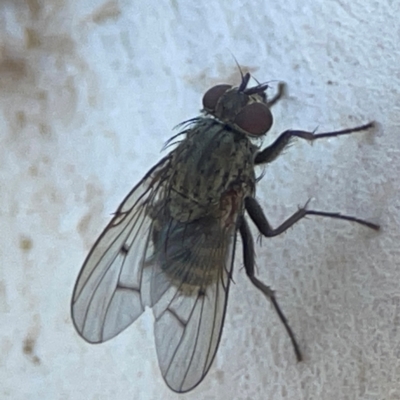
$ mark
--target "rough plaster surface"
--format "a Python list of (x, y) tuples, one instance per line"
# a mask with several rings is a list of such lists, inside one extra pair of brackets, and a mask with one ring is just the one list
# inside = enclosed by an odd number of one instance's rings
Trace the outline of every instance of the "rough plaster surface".
[[(329, 1), (243, 2), (239, 0), (198, 2), (181, 1), (3, 0), (0, 4), (0, 344), (0, 399), (8, 399), (266, 399), (400, 399), (400, 216), (399, 181), (400, 153), (400, 3), (389, 1)], [(259, 276), (277, 291), (278, 297), (304, 352), (305, 361), (297, 364), (286, 333), (268, 302), (250, 285), (237, 258), (226, 323), (218, 355), (205, 381), (191, 393), (179, 397), (165, 386), (158, 369), (152, 331), (152, 316), (150, 311), (116, 339), (96, 347), (83, 342), (72, 327), (69, 311), (71, 291), (84, 257), (125, 194), (161, 156), (160, 151), (175, 125), (198, 114), (202, 93), (216, 82), (238, 83), (238, 72), (231, 54), (260, 81), (270, 80), (273, 89), (279, 79), (288, 83), (288, 96), (274, 108), (275, 126), (264, 142), (268, 143), (281, 131), (291, 127), (325, 130), (356, 125), (374, 119), (380, 123), (375, 131), (309, 145), (299, 141), (267, 169), (256, 193), (274, 227), (310, 197), (312, 208), (341, 212), (371, 219), (383, 225), (379, 235), (349, 223), (313, 218), (303, 221), (280, 237), (264, 241), (257, 247)]]

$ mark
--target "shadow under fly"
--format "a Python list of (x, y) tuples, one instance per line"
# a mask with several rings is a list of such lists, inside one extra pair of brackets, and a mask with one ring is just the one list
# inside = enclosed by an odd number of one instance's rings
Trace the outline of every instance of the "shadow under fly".
[(83, 339), (91, 343), (102, 343), (116, 336), (137, 319), (148, 305), (153, 308), (155, 342), (160, 370), (167, 385), (176, 392), (186, 392), (197, 386), (209, 371), (220, 341), (225, 316), (237, 235), (241, 237), (245, 270), (252, 283), (271, 301), (291, 340), (297, 359), (301, 361), (302, 355), (294, 335), (271, 289), (257, 278), (254, 271), (255, 256), (253, 239), (248, 226), (247, 217), (252, 220), (262, 235), (268, 237), (279, 235), (306, 216), (312, 215), (344, 220), (357, 223), (371, 229), (378, 230), (379, 226), (355, 217), (329, 212), (311, 210), (304, 206), (276, 228), (272, 228), (255, 198), (256, 183), (255, 166), (273, 162), (294, 138), (311, 141), (365, 131), (374, 127), (372, 122), (358, 127), (319, 134), (298, 130), (286, 130), (269, 146), (262, 150), (254, 142), (272, 128), (273, 119), (270, 108), (282, 95), (283, 85), (279, 86), (279, 92), (272, 100), (266, 97), (267, 83), (249, 87), (249, 73), (242, 75), (240, 86), (218, 85), (205, 92), (202, 115), (180, 125), (181, 132), (169, 141), (175, 148), (151, 169), (126, 197), (88, 255), (75, 284), (71, 305), (72, 318), (76, 329)]

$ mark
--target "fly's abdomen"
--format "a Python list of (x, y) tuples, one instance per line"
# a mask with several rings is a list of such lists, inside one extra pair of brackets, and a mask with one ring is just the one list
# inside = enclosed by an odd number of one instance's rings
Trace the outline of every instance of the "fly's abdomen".
[(217, 220), (209, 217), (205, 217), (189, 223), (172, 220), (167, 223), (160, 225), (160, 229), (155, 235), (153, 234), (154, 253), (158, 266), (167, 276), (172, 283), (179, 287), (184, 291), (188, 291), (200, 288), (205, 288), (218, 280), (227, 257), (229, 256), (228, 251), (235, 229), (222, 229)]

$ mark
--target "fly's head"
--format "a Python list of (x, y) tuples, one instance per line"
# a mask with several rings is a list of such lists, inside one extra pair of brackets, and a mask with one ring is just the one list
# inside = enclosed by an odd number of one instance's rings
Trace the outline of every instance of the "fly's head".
[(269, 85), (265, 84), (260, 84), (251, 88), (247, 88), (250, 77), (250, 73), (246, 73), (243, 77), (242, 81), (239, 87), (232, 87), (231, 85), (223, 84), (217, 85), (208, 90), (203, 97), (203, 102), (204, 112), (211, 115), (235, 129), (246, 135), (257, 137), (264, 135), (271, 127), (273, 123), (273, 117), (267, 103), (265, 91)]

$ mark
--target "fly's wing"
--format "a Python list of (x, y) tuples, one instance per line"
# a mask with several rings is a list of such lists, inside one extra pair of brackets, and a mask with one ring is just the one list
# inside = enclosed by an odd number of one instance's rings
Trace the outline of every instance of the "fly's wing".
[(164, 192), (163, 182), (166, 178), (169, 169), (170, 157), (167, 156), (156, 165), (128, 195), (121, 204), (110, 223), (105, 229), (93, 247), (86, 259), (75, 284), (71, 306), (72, 318), (76, 329), (85, 340), (92, 343), (99, 343), (108, 340), (117, 335), (138, 318), (144, 310), (144, 306), (141, 294), (143, 281), (143, 268), (145, 264), (144, 257), (153, 220), (150, 216), (152, 209)]
[(153, 263), (150, 289), (155, 319), (155, 339), (159, 364), (164, 380), (171, 389), (177, 392), (187, 392), (199, 384), (208, 372), (217, 351), (222, 331), (227, 303), (229, 285), (232, 271), (234, 250), (236, 238), (236, 228), (234, 223), (229, 229), (221, 228), (221, 221), (214, 218), (202, 218), (193, 222), (183, 223), (171, 220), (167, 223), (161, 224), (162, 228), (153, 234), (154, 244)]

